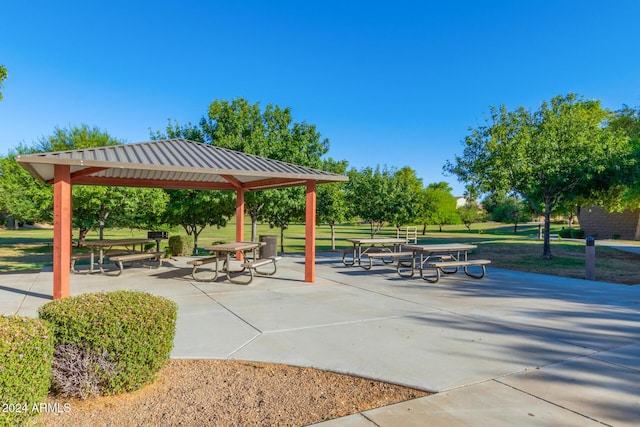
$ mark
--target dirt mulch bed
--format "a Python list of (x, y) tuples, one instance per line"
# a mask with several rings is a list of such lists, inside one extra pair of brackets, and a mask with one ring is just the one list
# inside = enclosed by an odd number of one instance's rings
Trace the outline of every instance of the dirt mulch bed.
[(193, 426), (213, 425), (220, 426), (303, 426), (427, 395), (428, 392), (371, 380), (312, 369), (273, 364), (238, 361), (203, 360), (171, 360), (161, 372), (156, 382), (138, 391), (121, 395), (95, 398), (83, 401), (50, 397), (49, 403), (58, 403), (59, 412), (42, 413), (39, 420), (45, 426), (119, 426), (146, 425), (165, 426), (170, 425)]

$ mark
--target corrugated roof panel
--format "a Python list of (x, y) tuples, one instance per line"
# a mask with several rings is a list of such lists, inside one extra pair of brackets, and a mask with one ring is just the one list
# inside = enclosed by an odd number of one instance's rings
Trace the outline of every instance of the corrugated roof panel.
[(270, 178), (316, 179), (322, 181), (345, 181), (347, 177), (314, 169), (196, 142), (180, 139), (173, 139), (69, 151), (18, 156), (18, 162), (30, 165), (27, 169), (33, 174), (45, 181), (53, 179), (53, 165), (58, 164), (67, 164), (72, 165), (74, 172), (88, 167), (109, 168), (103, 172), (90, 174), (95, 177), (105, 177), (153, 180), (168, 180), (190, 182), (226, 182), (217, 174), (232, 175), (241, 182), (255, 181)]

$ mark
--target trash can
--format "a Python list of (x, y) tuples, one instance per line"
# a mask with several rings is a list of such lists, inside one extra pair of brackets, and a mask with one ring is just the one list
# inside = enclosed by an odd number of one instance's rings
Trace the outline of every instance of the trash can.
[(260, 248), (260, 258), (262, 259), (277, 256), (277, 235), (260, 235), (259, 241), (266, 244)]

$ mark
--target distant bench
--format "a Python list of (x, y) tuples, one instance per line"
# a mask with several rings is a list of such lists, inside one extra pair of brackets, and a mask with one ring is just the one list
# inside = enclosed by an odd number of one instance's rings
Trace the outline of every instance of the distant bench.
[[(372, 252), (367, 252), (362, 255), (369, 257), (369, 263), (368, 267), (362, 265), (360, 266), (368, 270), (372, 268), (373, 264), (373, 259), (380, 258), (384, 263), (389, 264), (393, 263), (397, 258), (401, 258), (397, 261), (401, 262), (410, 261), (413, 256), (413, 252), (399, 252), (377, 251)], [(385, 261), (385, 258), (389, 258), (392, 260), (388, 262)]]
[[(83, 253), (77, 253), (71, 255), (71, 272), (77, 274), (85, 272), (91, 272), (91, 269), (87, 271), (76, 270), (76, 262), (82, 260), (91, 260), (91, 252), (85, 252)], [(117, 252), (109, 253), (109, 256), (127, 254), (128, 252), (121, 251)], [(95, 256), (94, 258), (96, 259), (99, 257)]]
[(162, 264), (162, 258), (165, 252), (145, 252), (143, 253), (137, 253), (122, 255), (114, 256), (110, 256), (109, 259), (115, 263), (119, 268), (119, 270), (115, 276), (119, 276), (123, 271), (125, 262), (131, 262), (140, 261), (142, 266), (145, 264), (141, 261), (150, 260), (154, 260), (158, 262), (158, 265), (154, 267), (148, 266), (151, 268), (159, 268)]
[[(435, 261), (427, 263), (427, 267), (434, 268), (436, 271), (436, 275), (435, 279), (428, 278), (423, 275), (423, 279), (433, 283), (437, 282), (440, 278), (441, 273), (444, 268), (454, 268), (463, 267), (466, 275), (476, 279), (480, 279), (484, 277), (486, 273), (486, 266), (492, 262), (487, 259), (475, 259), (477, 260), (447, 261)], [(477, 266), (481, 267), (481, 274), (473, 274), (468, 271), (468, 267), (472, 266)]]

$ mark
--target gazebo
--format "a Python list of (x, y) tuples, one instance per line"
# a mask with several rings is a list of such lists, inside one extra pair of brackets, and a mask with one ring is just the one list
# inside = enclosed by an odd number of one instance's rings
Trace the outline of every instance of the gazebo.
[(17, 156), (17, 161), (36, 178), (54, 186), (53, 292), (54, 299), (67, 297), (70, 293), (70, 284), (72, 197), (72, 185), (124, 186), (175, 189), (229, 190), (237, 192), (236, 214), (236, 240), (244, 241), (244, 192), (301, 185), (306, 186), (305, 281), (313, 283), (315, 272), (316, 183), (348, 181), (345, 176), (252, 155), (183, 139), (170, 139), (139, 143)]

